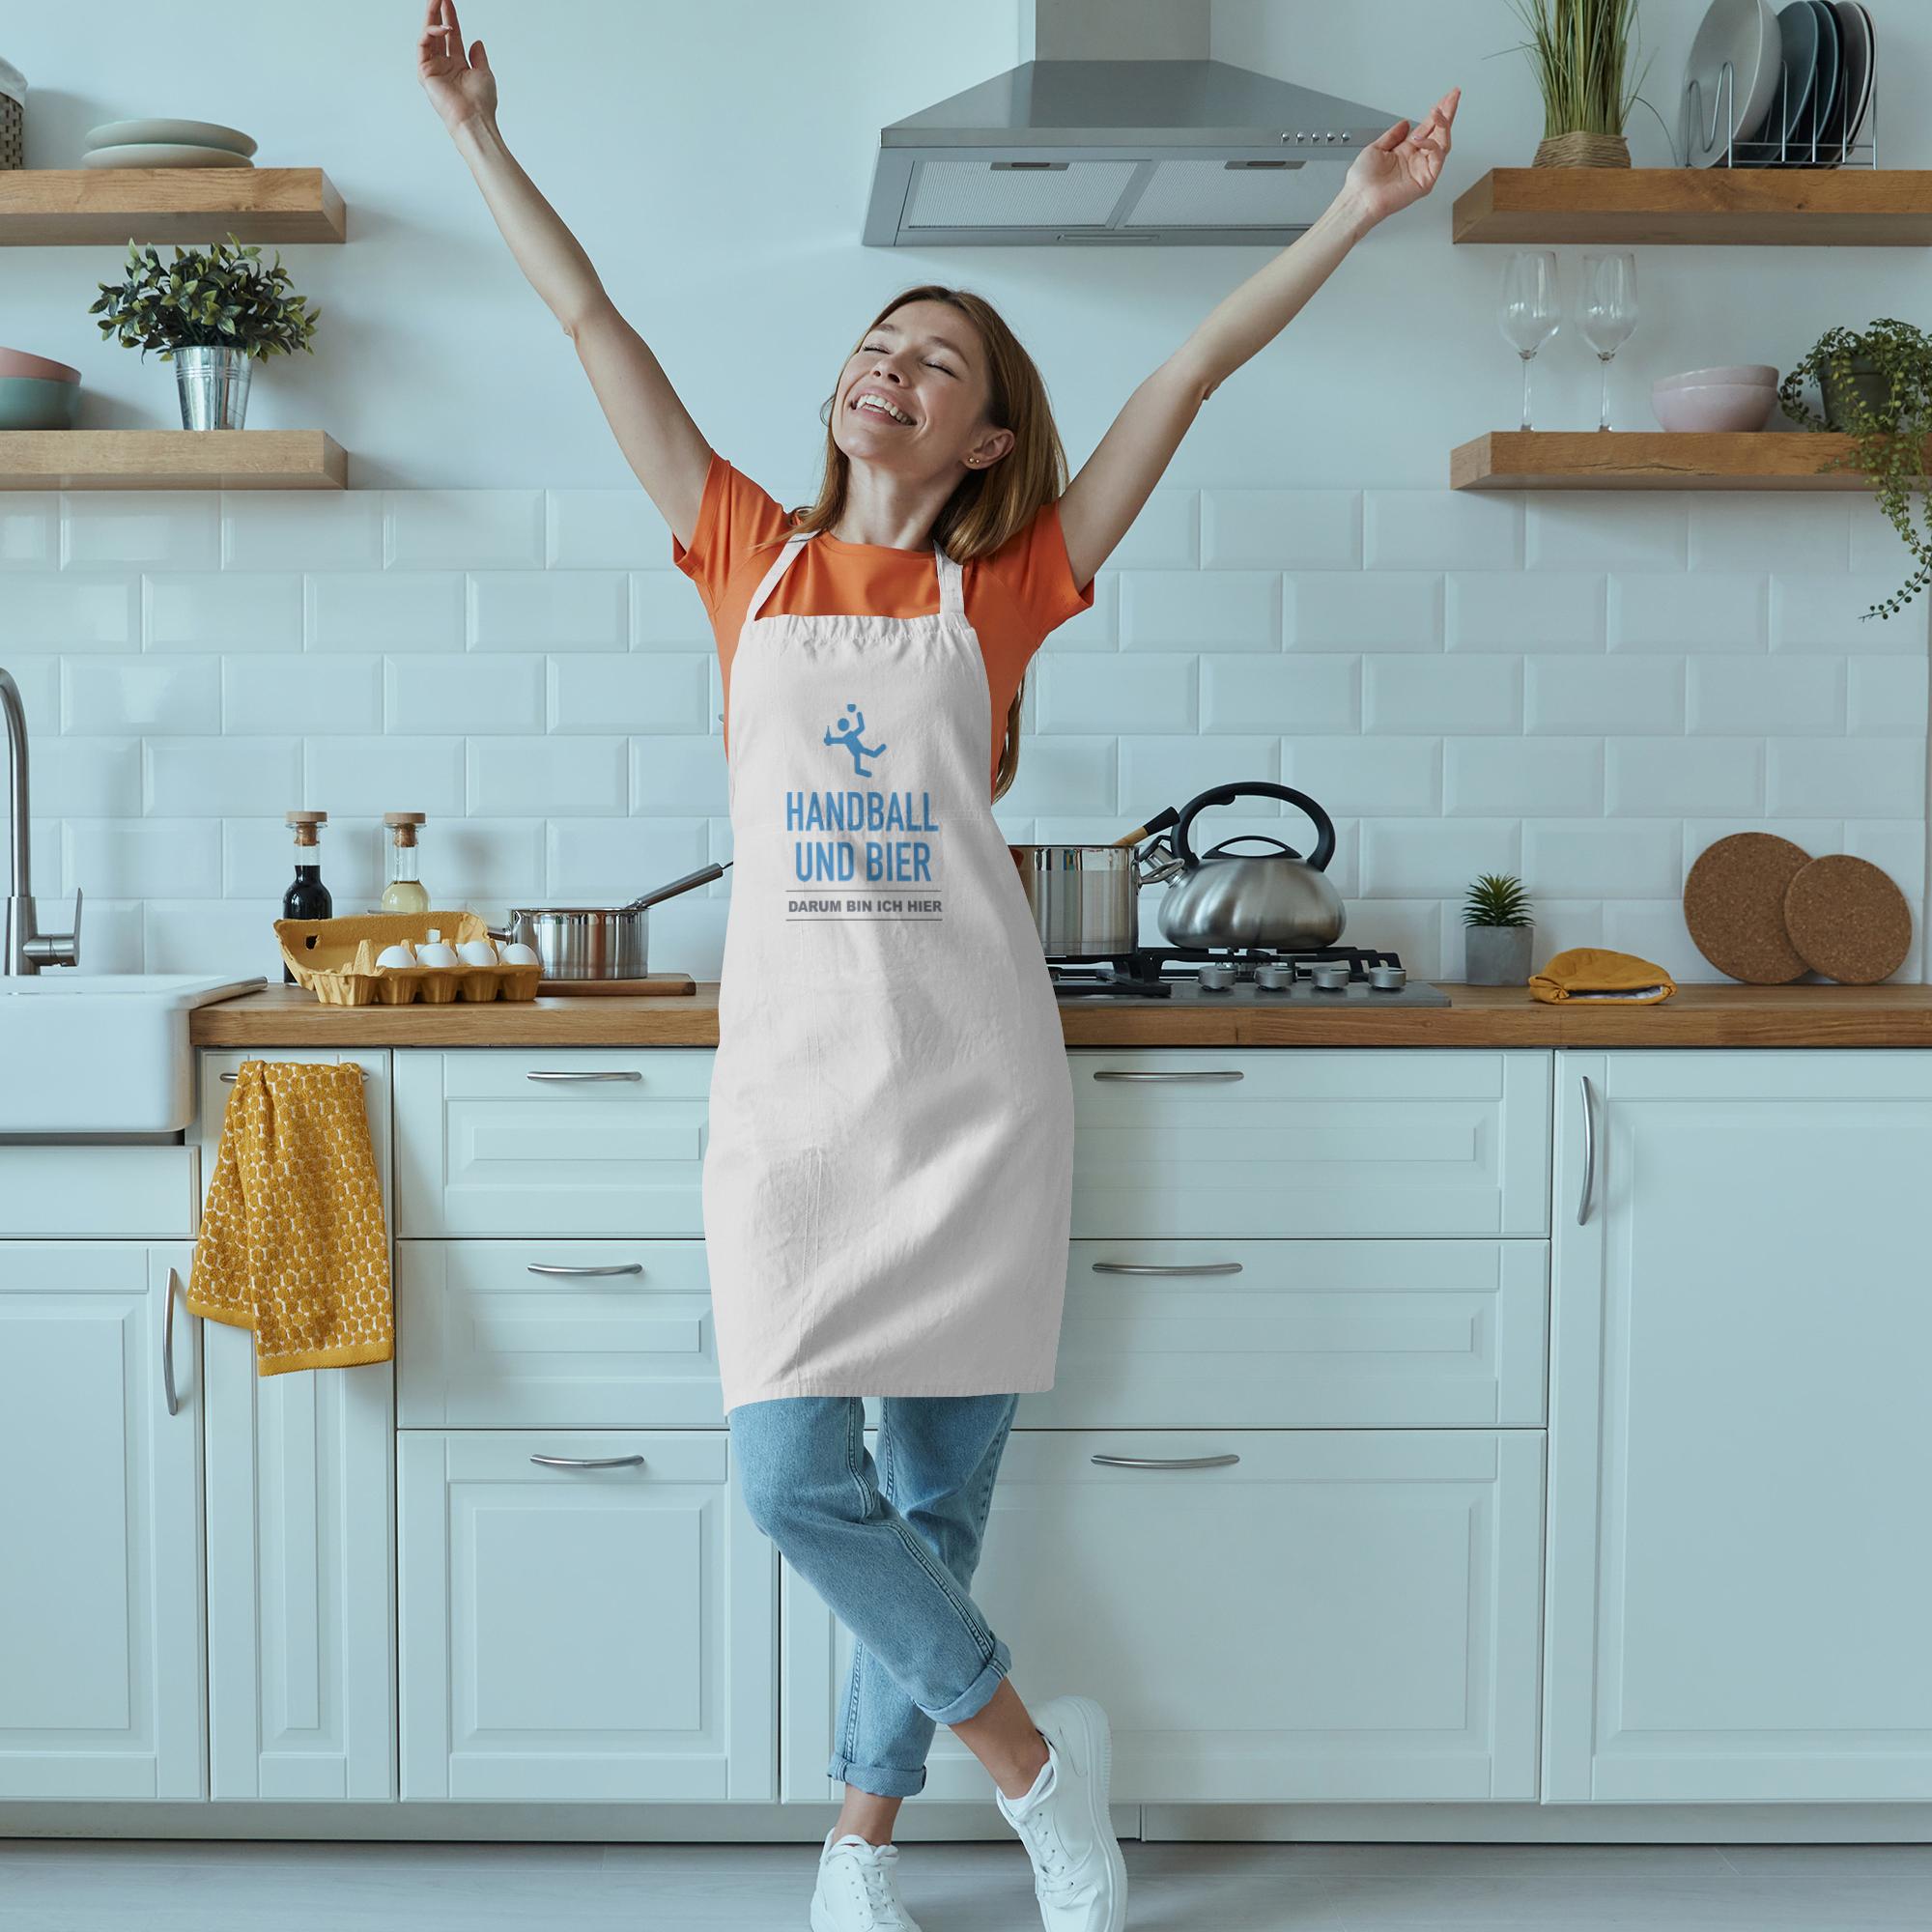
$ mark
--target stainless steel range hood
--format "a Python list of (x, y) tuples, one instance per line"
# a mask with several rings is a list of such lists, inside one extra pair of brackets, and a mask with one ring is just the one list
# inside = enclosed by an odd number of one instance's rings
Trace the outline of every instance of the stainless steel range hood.
[(878, 246), (1206, 243), (1287, 244), (1333, 199), (1350, 159), (1400, 117), (1208, 57), (1209, 0), (1033, 0), (1023, 6), (1022, 42), (1035, 55), (1019, 66), (883, 128), (863, 241)]

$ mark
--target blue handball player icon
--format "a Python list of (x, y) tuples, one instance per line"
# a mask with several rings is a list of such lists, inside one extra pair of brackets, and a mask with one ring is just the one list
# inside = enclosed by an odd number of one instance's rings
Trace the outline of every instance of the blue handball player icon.
[(825, 733), (824, 742), (827, 746), (841, 745), (851, 752), (854, 759), (855, 776), (867, 777), (872, 775), (861, 761), (866, 757), (878, 757), (887, 746), (866, 747), (862, 741), (866, 727), (863, 714), (856, 704), (848, 703), (846, 707), (847, 716), (838, 720), (836, 725)]

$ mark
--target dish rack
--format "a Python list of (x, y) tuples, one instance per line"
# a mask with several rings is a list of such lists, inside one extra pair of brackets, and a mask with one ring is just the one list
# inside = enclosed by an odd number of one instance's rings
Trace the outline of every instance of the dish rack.
[(1837, 141), (1820, 141), (1828, 103), (1822, 107), (1813, 94), (1808, 140), (1803, 128), (1795, 140), (1787, 136), (1791, 76), (1789, 64), (1780, 59), (1776, 100), (1763, 125), (1780, 129), (1776, 139), (1745, 135), (1737, 125), (1736, 75), (1732, 61), (1722, 62), (1708, 117), (1704, 116), (1703, 91), (1698, 75), (1688, 76), (1684, 93), (1686, 162), (1690, 163), (1691, 139), (1701, 132), (1705, 154), (1716, 148), (1719, 128), (1724, 129), (1723, 160), (1709, 164), (1730, 169), (1783, 166), (1854, 167), (1876, 169), (1879, 95), (1876, 73), (1872, 75), (1867, 107), (1858, 126), (1859, 139), (1851, 139), (1850, 114), (1845, 130)]
[(418, 948), (435, 927), (452, 947), (490, 937), (486, 921), (469, 911), (430, 911), (418, 914), (381, 914), (315, 920), (277, 919), (274, 927), (284, 957), (298, 983), (324, 1003), (342, 1006), (426, 1004), (534, 1000), (542, 974), (542, 964), (400, 968), (380, 968), (375, 962), (384, 949), (406, 940)]

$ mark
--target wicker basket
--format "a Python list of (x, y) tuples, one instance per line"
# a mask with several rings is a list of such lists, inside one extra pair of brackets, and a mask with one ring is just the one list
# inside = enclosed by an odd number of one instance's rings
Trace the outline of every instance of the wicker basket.
[(18, 170), (24, 168), (24, 113), (25, 80), (10, 63), (0, 59), (0, 171)]
[(452, 947), (489, 936), (486, 923), (473, 912), (432, 911), (411, 915), (369, 915), (311, 921), (278, 919), (274, 923), (284, 958), (298, 983), (326, 1004), (348, 1006), (424, 1004), (535, 999), (542, 965), (381, 968), (375, 962), (384, 949), (405, 940), (419, 947), (436, 927)]
[(1631, 168), (1632, 164), (1625, 136), (1573, 131), (1541, 140), (1531, 165), (1540, 167)]

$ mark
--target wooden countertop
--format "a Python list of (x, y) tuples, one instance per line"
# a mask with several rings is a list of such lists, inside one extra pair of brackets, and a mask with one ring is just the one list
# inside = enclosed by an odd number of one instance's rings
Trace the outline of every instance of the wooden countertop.
[[(1063, 1003), (1060, 1014), (1067, 1045), (1109, 1047), (1321, 1046), (1932, 1046), (1932, 985), (1892, 982), (1861, 987), (1816, 982), (1778, 986), (1693, 982), (1654, 1007), (1536, 1002), (1524, 988), (1477, 987), (1439, 982), (1449, 1007), (1321, 1008), (1304, 999), (1274, 1008)], [(705, 981), (691, 996), (543, 998), (533, 1002), (355, 1008), (327, 1007), (300, 989), (276, 986), (193, 1011), (190, 1042), (208, 1047), (543, 1046), (705, 1046), (717, 1044), (717, 984)]]

